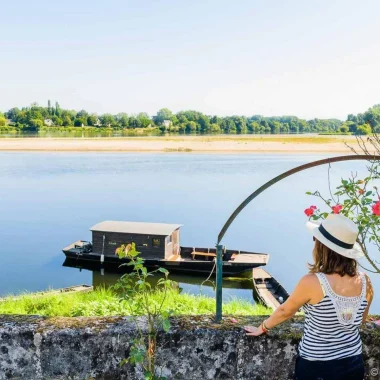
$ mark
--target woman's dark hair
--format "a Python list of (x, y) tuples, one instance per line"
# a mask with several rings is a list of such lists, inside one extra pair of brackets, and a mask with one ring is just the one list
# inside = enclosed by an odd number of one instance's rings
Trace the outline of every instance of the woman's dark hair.
[(352, 277), (357, 274), (357, 264), (356, 260), (342, 256), (315, 239), (315, 246), (313, 252), (314, 264), (308, 264), (311, 273), (318, 273), (331, 274), (336, 273), (341, 276), (348, 275)]

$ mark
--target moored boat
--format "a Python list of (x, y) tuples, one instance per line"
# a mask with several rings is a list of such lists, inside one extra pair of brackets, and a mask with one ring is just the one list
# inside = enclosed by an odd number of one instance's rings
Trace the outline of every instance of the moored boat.
[(262, 268), (253, 268), (252, 271), (252, 276), (254, 296), (257, 300), (265, 306), (273, 309), (274, 310), (278, 308), (282, 303), (286, 301), (289, 296), (288, 292), (285, 289), (275, 278)]
[[(181, 225), (177, 224), (149, 223), (112, 221), (104, 221), (92, 227), (92, 243), (82, 240), (75, 242), (63, 249), (64, 254), (70, 259), (85, 260), (106, 265), (110, 268), (118, 268), (122, 264), (129, 261), (126, 259), (121, 259), (115, 254), (117, 247), (134, 243), (137, 251), (141, 252), (140, 256), (144, 259), (146, 267), (151, 268), (162, 267), (174, 272), (199, 273), (210, 273), (215, 266), (216, 248), (181, 247), (179, 243)], [(269, 254), (223, 249), (223, 275), (228, 276), (244, 272), (256, 267), (266, 265), (269, 259)]]

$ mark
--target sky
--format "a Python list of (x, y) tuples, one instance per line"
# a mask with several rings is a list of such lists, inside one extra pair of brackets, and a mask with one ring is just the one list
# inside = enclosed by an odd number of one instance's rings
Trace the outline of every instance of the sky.
[(21, 107), (36, 102), (46, 106), (48, 100), (58, 101), (62, 108), (82, 109), (99, 114), (125, 112), (132, 114), (143, 112), (153, 115), (161, 108), (168, 108), (175, 112), (192, 109), (211, 115), (251, 115), (258, 114), (266, 116), (293, 115), (304, 118), (346, 118), (348, 114), (363, 112), (380, 101), (380, 2), (376, 0), (237, 0), (154, 0), (74, 0), (0, 0), (0, 110), (5, 111), (14, 106)]

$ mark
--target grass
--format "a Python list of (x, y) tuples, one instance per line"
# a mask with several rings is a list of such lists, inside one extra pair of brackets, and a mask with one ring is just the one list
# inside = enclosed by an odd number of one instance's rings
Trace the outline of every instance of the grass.
[[(4, 299), (0, 303), (0, 314), (38, 315), (54, 317), (99, 316), (124, 316), (131, 315), (131, 309), (136, 310), (136, 300), (131, 300), (128, 306), (127, 301), (119, 301), (118, 295), (112, 290), (103, 288), (99, 288), (91, 292), (87, 293), (59, 294), (38, 296), (31, 294), (26, 294), (16, 298), (10, 296)], [(171, 310), (174, 315), (202, 315), (215, 313), (215, 299), (213, 298), (200, 295), (180, 294), (175, 288), (167, 293), (167, 297), (164, 304), (164, 310)], [(229, 302), (223, 304), (223, 311), (225, 314), (236, 315), (265, 315), (270, 314), (270, 310), (258, 304), (254, 305), (246, 301), (238, 299), (233, 299)], [(149, 298), (152, 305), (158, 304), (162, 301), (163, 293), (159, 291), (155, 291), (150, 294)], [(138, 311), (132, 313), (139, 315)]]

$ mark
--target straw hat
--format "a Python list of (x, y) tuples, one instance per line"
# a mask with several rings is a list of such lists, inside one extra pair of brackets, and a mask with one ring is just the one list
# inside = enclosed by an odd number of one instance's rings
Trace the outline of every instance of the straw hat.
[(320, 222), (307, 221), (306, 226), (310, 233), (320, 242), (335, 252), (348, 258), (354, 259), (358, 259), (364, 256), (363, 252), (356, 240), (358, 235), (358, 229), (355, 223), (348, 218), (340, 214), (329, 214), (327, 218), (320, 223)]

